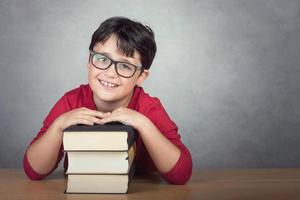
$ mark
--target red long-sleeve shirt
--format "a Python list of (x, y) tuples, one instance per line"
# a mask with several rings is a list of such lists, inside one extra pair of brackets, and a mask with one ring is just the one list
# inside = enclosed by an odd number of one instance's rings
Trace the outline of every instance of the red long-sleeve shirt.
[[(192, 160), (191, 155), (185, 145), (181, 141), (177, 126), (169, 117), (158, 98), (151, 97), (140, 87), (135, 87), (134, 93), (128, 106), (128, 108), (132, 109), (143, 114), (149, 118), (166, 138), (179, 148), (181, 152), (179, 159), (173, 168), (167, 173), (161, 174), (164, 179), (173, 184), (186, 184), (192, 173)], [(93, 94), (89, 85), (81, 85), (80, 87), (66, 93), (54, 106), (44, 121), (43, 126), (39, 132), (30, 144), (36, 141), (39, 137), (43, 135), (55, 119), (62, 114), (69, 111), (77, 108), (84, 107), (91, 109), (96, 110), (96, 106), (93, 100)], [(139, 172), (144, 172), (155, 171), (156, 168), (148, 152), (141, 139), (138, 134), (136, 142), (136, 170)], [(39, 180), (50, 174), (56, 169), (64, 154), (62, 145), (58, 156), (56, 164), (48, 174), (39, 174), (33, 169), (28, 161), (26, 151), (23, 160), (23, 168), (28, 177), (33, 180)], [(64, 164), (65, 170), (67, 167), (67, 159), (66, 158)]]

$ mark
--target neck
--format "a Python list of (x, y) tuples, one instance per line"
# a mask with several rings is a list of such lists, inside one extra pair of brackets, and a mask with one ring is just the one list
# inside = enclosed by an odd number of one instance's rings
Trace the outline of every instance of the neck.
[(103, 112), (111, 112), (116, 109), (120, 107), (127, 107), (130, 101), (133, 94), (132, 92), (132, 94), (127, 97), (127, 98), (119, 100), (114, 101), (114, 102), (109, 101), (105, 101), (99, 100), (93, 93), (93, 97), (97, 110)]

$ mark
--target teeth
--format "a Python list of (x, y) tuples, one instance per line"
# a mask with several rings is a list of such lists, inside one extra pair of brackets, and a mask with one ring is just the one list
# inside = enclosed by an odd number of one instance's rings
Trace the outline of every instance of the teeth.
[(104, 86), (112, 88), (114, 87), (118, 87), (117, 86), (116, 84), (106, 82), (102, 80), (99, 81), (104, 85)]

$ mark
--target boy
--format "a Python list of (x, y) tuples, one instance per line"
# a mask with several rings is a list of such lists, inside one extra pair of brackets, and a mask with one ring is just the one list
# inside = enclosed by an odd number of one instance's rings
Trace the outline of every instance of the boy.
[[(154, 38), (154, 34), (150, 28), (142, 24), (123, 17), (115, 17), (105, 20), (94, 33), (89, 47), (90, 53), (88, 65), (88, 83), (68, 92), (56, 103), (44, 121), (43, 126), (25, 152), (23, 163), (24, 171), (31, 180), (38, 180), (44, 178), (56, 169), (63, 156), (62, 138), (64, 129), (72, 125), (79, 124), (91, 125), (96, 124), (104, 124), (109, 122), (116, 121), (133, 126), (139, 133), (137, 139), (136, 168), (137, 172), (145, 172), (158, 170), (164, 179), (173, 184), (185, 184), (191, 176), (192, 170), (192, 159), (188, 150), (181, 141), (177, 126), (169, 117), (159, 100), (148, 95), (139, 85), (148, 77), (150, 68), (156, 52), (156, 44)], [(66, 159), (63, 167), (67, 168)]]

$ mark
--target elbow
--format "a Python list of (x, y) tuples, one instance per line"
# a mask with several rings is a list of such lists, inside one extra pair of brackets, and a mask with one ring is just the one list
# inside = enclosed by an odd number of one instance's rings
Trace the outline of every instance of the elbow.
[(190, 167), (179, 173), (175, 175), (174, 174), (172, 178), (167, 179), (168, 182), (175, 185), (185, 185), (190, 179), (192, 175), (192, 165), (190, 165)]
[(27, 156), (27, 152), (25, 152), (23, 160), (23, 169), (27, 177), (31, 180), (40, 180), (44, 178), (45, 177), (41, 175), (34, 171), (34, 170), (31, 166), (28, 160)]
[(171, 171), (166, 174), (163, 175), (164, 177), (169, 183), (177, 185), (183, 185), (187, 183), (190, 179), (192, 175), (192, 168), (193, 164), (191, 156), (189, 152), (182, 154), (178, 162)]
[(29, 179), (35, 181), (44, 179), (40, 176), (37, 176), (33, 174), (29, 173), (27, 173), (29, 172), (25, 170), (25, 173)]

